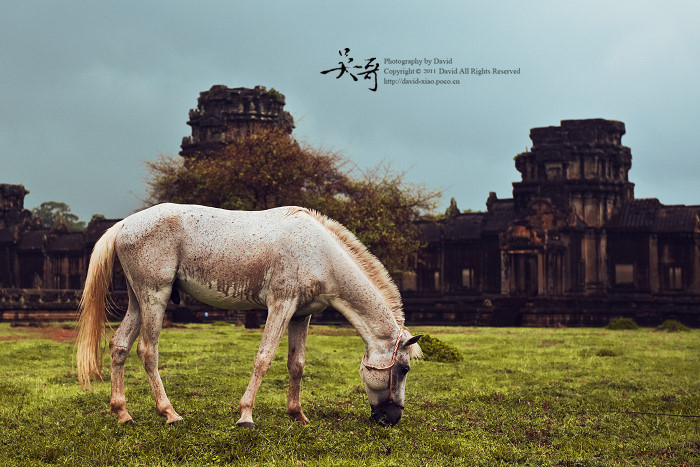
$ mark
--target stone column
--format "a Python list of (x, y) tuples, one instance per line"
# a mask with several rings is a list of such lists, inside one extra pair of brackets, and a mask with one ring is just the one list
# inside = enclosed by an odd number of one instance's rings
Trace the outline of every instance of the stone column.
[(536, 256), (537, 260), (537, 270), (538, 290), (537, 292), (538, 296), (544, 296), (548, 295), (547, 286), (547, 274), (546, 255), (542, 252), (538, 252)]
[(649, 270), (650, 292), (653, 294), (659, 293), (660, 289), (659, 261), (658, 246), (658, 236), (652, 233), (649, 237)]
[(598, 278), (600, 285), (603, 290), (607, 289), (610, 285), (608, 275), (607, 241), (607, 235), (605, 230), (603, 230), (598, 233), (599, 240), (598, 257)]
[(694, 259), (692, 267), (694, 269), (690, 272), (693, 274), (693, 279), (690, 286), (690, 293), (700, 294), (700, 237), (696, 234), (695, 238), (694, 253)]
[(510, 295), (511, 288), (510, 281), (510, 276), (509, 269), (510, 265), (509, 256), (506, 251), (501, 251), (501, 295)]
[(601, 290), (601, 283), (600, 270), (601, 266), (600, 245), (597, 231), (593, 229), (588, 229), (584, 235), (583, 244), (582, 255), (585, 260), (586, 267), (585, 274), (585, 288), (587, 293), (594, 293)]

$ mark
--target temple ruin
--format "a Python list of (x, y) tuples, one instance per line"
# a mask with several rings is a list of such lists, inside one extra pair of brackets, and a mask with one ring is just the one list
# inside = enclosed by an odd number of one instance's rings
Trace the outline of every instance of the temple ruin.
[[(700, 326), (700, 205), (663, 205), (656, 199), (636, 199), (628, 175), (632, 162), (631, 149), (621, 145), (626, 126), (617, 120), (563, 120), (559, 126), (531, 129), (532, 149), (513, 158), (522, 180), (513, 183), (512, 198), (499, 199), (494, 192), (487, 195), (485, 212), (461, 213), (454, 203), (441, 221), (420, 221), (425, 246), (412, 274), (397, 278), (404, 300), (407, 322), (462, 325), (591, 326), (605, 325), (611, 317), (628, 316), (641, 324), (654, 325), (665, 319), (677, 319), (688, 325)], [(84, 282), (90, 251), (101, 234), (118, 220), (94, 217), (84, 232), (69, 232), (59, 225), (47, 230), (24, 207), (25, 187), (0, 183), (0, 320), (73, 318)], [(292, 116), (284, 110), (285, 98), (279, 92), (262, 87), (233, 89), (218, 85), (200, 94), (197, 108), (190, 111), (188, 123), (193, 134), (182, 139), (182, 157), (204, 157), (224, 147), (237, 132), (251, 131), (257, 125), (276, 125), (291, 133), (294, 127)], [(230, 314), (185, 301), (168, 309), (170, 320), (230, 319)], [(125, 279), (117, 273), (114, 284), (116, 302), (126, 305)], [(332, 310), (315, 319), (331, 321), (339, 318)]]
[(285, 96), (274, 89), (267, 90), (264, 86), (257, 86), (253, 89), (245, 88), (231, 88), (221, 85), (214, 85), (209, 90), (200, 93), (197, 108), (189, 111), (188, 125), (192, 126), (192, 135), (183, 137), (180, 155), (184, 157), (197, 157), (211, 155), (223, 148), (238, 133), (248, 131), (256, 126), (273, 125), (281, 128), (291, 134), (294, 128), (293, 116), (284, 110)]
[(487, 212), (452, 215), (437, 223), (423, 223), (423, 236), (427, 245), (413, 275), (406, 276), (401, 281), (407, 312), (417, 320), (440, 322), (454, 320), (467, 324), (496, 323), (519, 325), (603, 325), (613, 316), (631, 316), (648, 325), (666, 315), (698, 324), (700, 316), (700, 205), (664, 206), (656, 199), (634, 199), (634, 184), (627, 180), (632, 161), (630, 149), (620, 144), (626, 128), (622, 122), (598, 119), (561, 121), (561, 126), (531, 129), (532, 150), (515, 156), (515, 167), (521, 175), (521, 181), (513, 183), (513, 198), (501, 199), (491, 192), (486, 201)]

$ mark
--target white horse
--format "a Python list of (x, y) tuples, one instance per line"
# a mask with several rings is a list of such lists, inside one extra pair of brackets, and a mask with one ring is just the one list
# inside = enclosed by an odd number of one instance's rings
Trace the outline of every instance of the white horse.
[(289, 342), (288, 365), (290, 377), (286, 411), (300, 423), (308, 423), (300, 404), (300, 384), (305, 361), (305, 348), (310, 315), (331, 306), (341, 312), (355, 328), (366, 344), (360, 372), (374, 419), (392, 425), (400, 420), (403, 409), (406, 376), (412, 357), (420, 353), (417, 336), (412, 337), (405, 328), (400, 294), (383, 265), (345, 228), (331, 219), (303, 208), (287, 207), (255, 212), (231, 211), (192, 205), (161, 204), (132, 215), (114, 225), (97, 242), (91, 257), (80, 309), (77, 361), (79, 381), (89, 388), (92, 373), (101, 379), (101, 351), (106, 319), (105, 306), (116, 252), (127, 280), (129, 303), (125, 316), (110, 342), (111, 372), (111, 409), (120, 423), (133, 421), (126, 408), (124, 380), (124, 363), (136, 338), (140, 334), (137, 352), (142, 361), (154, 395), (157, 411), (170, 423), (181, 420), (166, 395), (158, 370), (158, 342), (167, 302), (179, 289), (207, 304), (228, 309), (268, 308), (268, 315), (250, 381), (240, 403), (241, 416), (236, 425), (253, 427), (252, 412), (255, 396), (286, 328)]

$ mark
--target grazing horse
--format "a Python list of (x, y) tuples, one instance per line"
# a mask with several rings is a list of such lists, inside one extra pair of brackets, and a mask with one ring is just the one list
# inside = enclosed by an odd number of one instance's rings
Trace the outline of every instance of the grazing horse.
[(171, 297), (176, 298), (178, 289), (207, 304), (228, 309), (268, 308), (268, 315), (250, 381), (240, 402), (241, 416), (236, 425), (253, 427), (252, 411), (256, 393), (271, 363), (284, 331), (288, 329), (288, 367), (290, 377), (286, 411), (300, 423), (308, 423), (300, 404), (300, 383), (304, 368), (306, 339), (311, 314), (332, 305), (355, 327), (366, 345), (360, 371), (370, 405), (372, 419), (392, 425), (399, 421), (403, 410), (406, 374), (412, 357), (420, 353), (417, 336), (412, 337), (405, 328), (400, 294), (383, 265), (344, 226), (322, 215), (300, 207), (284, 207), (255, 212), (231, 211), (193, 205), (161, 204), (131, 215), (107, 230), (94, 247), (80, 307), (79, 332), (77, 340), (77, 367), (80, 384), (89, 387), (92, 373), (101, 378), (101, 351), (106, 319), (105, 306), (116, 253), (126, 278), (129, 302), (125, 316), (110, 342), (111, 378), (110, 407), (120, 423), (133, 421), (125, 406), (124, 365), (136, 337), (140, 334), (137, 352), (142, 361), (154, 395), (157, 411), (170, 423), (180, 420), (167, 397), (158, 370), (158, 342), (167, 303)]

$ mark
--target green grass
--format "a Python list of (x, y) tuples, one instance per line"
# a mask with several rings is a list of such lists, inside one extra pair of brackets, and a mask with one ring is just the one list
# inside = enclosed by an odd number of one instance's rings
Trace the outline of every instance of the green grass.
[(0, 457), (5, 465), (508, 465), (598, 466), (603, 465), (700, 465), (700, 331), (671, 333), (652, 330), (468, 328), (411, 327), (411, 333), (428, 333), (457, 348), (465, 359), (455, 363), (415, 362), (408, 377), (405, 416), (395, 428), (372, 425), (358, 370), (364, 344), (351, 328), (313, 327), (309, 338), (302, 401), (311, 424), (299, 427), (285, 416), (286, 348), (280, 348), (259, 392), (254, 413), (256, 430), (236, 428), (238, 401), (249, 379), (261, 332), (219, 323), (164, 329), (161, 338), (161, 374), (171, 402), (185, 420), (169, 427), (155, 414), (153, 398), (143, 370), (133, 350), (126, 371), (127, 405), (137, 424), (120, 427), (109, 413), (109, 375), (89, 393), (77, 388), (73, 344), (60, 325), (41, 329), (13, 328), (0, 323)]

